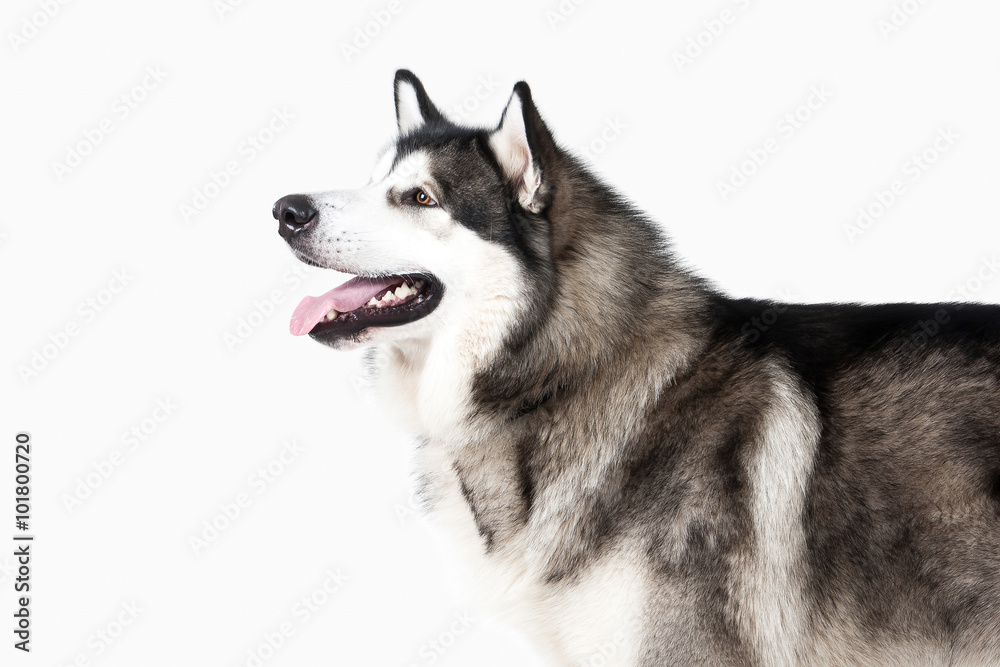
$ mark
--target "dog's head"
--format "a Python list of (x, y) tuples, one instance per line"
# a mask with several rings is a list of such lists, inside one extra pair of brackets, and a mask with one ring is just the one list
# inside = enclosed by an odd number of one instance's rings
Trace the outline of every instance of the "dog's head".
[(560, 152), (534, 106), (527, 84), (517, 83), (497, 128), (477, 129), (459, 126), (446, 119), (430, 100), (421, 82), (411, 73), (401, 69), (394, 78), (398, 136), (378, 158), (369, 183), (360, 189), (289, 195), (275, 202), (273, 211), (281, 234), (298, 258), (307, 263), (357, 276), (319, 297), (305, 297), (293, 314), (290, 331), (339, 348), (431, 337), (443, 321), (473, 323), (484, 344), (507, 331), (532, 274), (550, 253), (550, 237), (545, 211), (552, 197), (545, 164), (556, 160)]

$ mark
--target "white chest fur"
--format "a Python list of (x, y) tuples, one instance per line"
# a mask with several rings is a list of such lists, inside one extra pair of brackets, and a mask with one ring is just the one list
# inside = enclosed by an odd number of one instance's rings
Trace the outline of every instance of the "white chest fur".
[(433, 503), (429, 517), (443, 543), (446, 558), (454, 567), (473, 600), (505, 623), (526, 633), (551, 665), (588, 665), (626, 666), (636, 664), (645, 595), (644, 570), (622, 552), (613, 552), (571, 580), (547, 582), (544, 575), (527, 559), (526, 528), (502, 550), (488, 553), (445, 447), (433, 442), (421, 449), (417, 464), (428, 483), (427, 492)]
[(509, 625), (525, 632), (552, 665), (636, 665), (644, 602), (647, 595), (645, 570), (622, 549), (611, 551), (576, 576), (549, 583), (543, 565), (533, 555), (551, 552), (547, 545), (528, 544), (528, 535), (547, 534), (533, 529), (530, 522), (508, 536), (501, 548), (488, 552), (456, 466), (457, 454), (475, 437), (466, 418), (474, 364), (451, 344), (439, 340), (434, 343), (387, 347), (375, 354), (381, 355), (379, 391), (395, 407), (405, 429), (421, 435), (424, 442), (417, 452), (417, 475), (422, 479), (430, 510), (430, 522), (442, 539), (445, 552), (442, 556), (453, 563), (473, 601)]

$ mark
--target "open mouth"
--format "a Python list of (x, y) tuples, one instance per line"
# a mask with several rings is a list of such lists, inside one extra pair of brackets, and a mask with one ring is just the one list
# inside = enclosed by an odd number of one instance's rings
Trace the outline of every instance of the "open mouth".
[(355, 334), (369, 327), (387, 327), (404, 325), (426, 316), (437, 306), (443, 288), (437, 280), (424, 273), (381, 277), (356, 277), (319, 297), (306, 296), (293, 312), (290, 324), (290, 332), (297, 336), (309, 334), (314, 337), (331, 338)]

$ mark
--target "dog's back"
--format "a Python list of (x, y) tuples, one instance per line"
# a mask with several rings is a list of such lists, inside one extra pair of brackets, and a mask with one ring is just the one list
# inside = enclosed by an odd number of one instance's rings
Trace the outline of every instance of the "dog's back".
[[(701, 645), (717, 644), (720, 658), (764, 664), (1000, 664), (1000, 307), (967, 304), (856, 306), (795, 305), (717, 298), (711, 313), (716, 326), (713, 342), (689, 372), (665, 390), (660, 403), (661, 422), (651, 432), (650, 452), (659, 452), (658, 464), (637, 473), (636, 504), (644, 506), (653, 560), (659, 552), (665, 582), (687, 564), (689, 579), (701, 582), (698, 614), (712, 621)], [(663, 638), (660, 647), (650, 647), (649, 664), (678, 664), (684, 642)], [(687, 534), (687, 547), (680, 551), (657, 536), (665, 525), (667, 535)], [(734, 641), (726, 645), (727, 627)]]

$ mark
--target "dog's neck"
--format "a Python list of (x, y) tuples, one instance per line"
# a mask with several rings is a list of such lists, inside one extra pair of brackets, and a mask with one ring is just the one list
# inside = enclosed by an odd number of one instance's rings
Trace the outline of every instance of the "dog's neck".
[[(545, 304), (546, 312), (491, 312), (494, 321), (537, 323), (522, 337), (509, 324), (501, 331), (495, 326), (481, 327), (476, 335), (457, 327), (450, 336), (389, 345), (378, 354), (384, 355), (378, 385), (396, 414), (407, 420), (403, 427), (427, 442), (420, 473), (430, 485), (431, 504), (447, 487), (458, 488), (472, 511), (486, 552), (499, 552), (523, 545), (518, 555), (535, 571), (548, 578), (565, 576), (590, 539), (582, 529), (602, 494), (613, 493), (627, 480), (618, 479), (622, 461), (642, 455), (628, 450), (646, 412), (654, 407), (662, 391), (688, 370), (702, 351), (693, 332), (710, 326), (704, 319), (705, 290), (685, 273), (671, 270), (666, 258), (652, 258), (665, 263), (655, 271), (657, 283), (637, 290), (630, 284), (617, 291), (613, 277), (604, 276), (604, 283), (581, 279), (553, 283), (555, 293), (544, 299), (524, 299), (523, 304)], [(594, 318), (615, 316), (607, 298), (635, 299), (639, 294), (642, 302), (630, 302), (643, 315), (633, 321), (597, 322)], [(572, 516), (544, 513), (534, 508), (574, 508)], [(602, 441), (596, 434), (615, 434), (613, 441)], [(594, 479), (603, 480), (599, 489), (589, 486)]]

